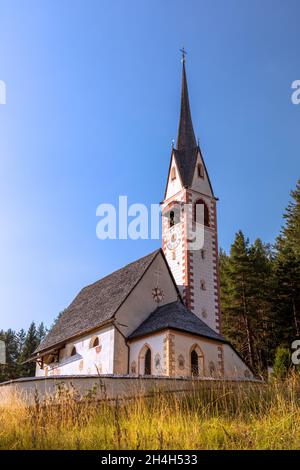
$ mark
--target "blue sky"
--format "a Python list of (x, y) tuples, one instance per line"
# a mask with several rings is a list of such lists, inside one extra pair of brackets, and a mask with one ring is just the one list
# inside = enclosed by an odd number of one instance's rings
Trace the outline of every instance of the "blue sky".
[(179, 48), (184, 44), (188, 52), (187, 69), (193, 121), (216, 194), (220, 199), (218, 210), (219, 242), (227, 250), (239, 228), (252, 240), (260, 236), (265, 242), (272, 242), (280, 229), (284, 209), (299, 176), (299, 135), (300, 107), (291, 104), (291, 83), (300, 77), (299, 30), (300, 1), (256, 0), (142, 0), (32, 1), (0, 0), (0, 79), (6, 82), (8, 103), (0, 106), (0, 193), (1, 215), (0, 248), (0, 328), (27, 328), (31, 320), (49, 325), (60, 311), (67, 306), (81, 288), (123, 265), (157, 248), (160, 241), (101, 241), (96, 238), (96, 207), (103, 202), (115, 203), (120, 195), (128, 195), (129, 202), (154, 203), (162, 200), (169, 161), (171, 141), (176, 137), (179, 114), (181, 68)]

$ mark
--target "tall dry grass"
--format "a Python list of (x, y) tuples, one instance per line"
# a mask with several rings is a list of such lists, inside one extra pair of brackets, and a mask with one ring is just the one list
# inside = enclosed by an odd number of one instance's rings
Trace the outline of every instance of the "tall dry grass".
[(80, 397), (74, 389), (58, 389), (56, 396), (42, 403), (36, 394), (34, 406), (27, 406), (15, 397), (13, 403), (0, 407), (0, 449), (300, 449), (300, 377), (294, 374), (285, 381), (261, 385), (253, 383), (233, 384), (222, 382), (215, 383), (208, 387), (188, 393), (172, 394), (155, 393), (151, 398), (140, 397), (131, 400), (111, 402), (105, 401), (95, 402), (92, 390), (86, 397)]

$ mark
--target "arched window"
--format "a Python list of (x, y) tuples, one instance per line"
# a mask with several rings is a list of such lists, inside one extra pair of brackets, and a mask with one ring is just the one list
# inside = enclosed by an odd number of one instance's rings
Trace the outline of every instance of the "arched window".
[(162, 215), (166, 218), (167, 226), (170, 228), (179, 223), (180, 223), (181, 213), (181, 203), (177, 201), (173, 201), (167, 205), (163, 210)]
[(209, 210), (207, 205), (204, 201), (203, 199), (198, 199), (200, 200), (197, 200), (194, 206), (194, 221), (197, 221), (198, 223), (202, 223), (201, 219), (200, 221), (196, 220), (197, 218), (197, 205), (203, 205), (204, 224), (205, 226), (209, 226), (210, 225), (209, 220)]
[(172, 181), (176, 179), (176, 171), (175, 167), (172, 167), (171, 172), (171, 179)]
[(196, 351), (194, 350), (192, 350), (191, 355), (191, 374), (194, 376), (198, 376), (199, 374), (199, 368), (198, 355)]
[(197, 166), (198, 173), (198, 177), (204, 178), (204, 169), (202, 164), (200, 162)]
[(169, 226), (170, 228), (174, 226), (175, 222), (175, 214), (173, 210), (171, 212), (170, 210)]
[(76, 355), (77, 353), (76, 347), (74, 345), (71, 351), (70, 357), (71, 355), (71, 357)]
[(152, 351), (149, 345), (150, 344), (145, 343), (141, 349), (139, 353), (138, 360), (138, 374), (141, 375), (152, 375)]
[(99, 346), (99, 338), (97, 337), (93, 337), (90, 342), (90, 348), (93, 348)]
[(204, 356), (202, 351), (199, 345), (198, 344), (194, 344), (191, 349), (190, 352), (190, 365), (191, 375), (194, 376), (203, 376), (204, 374)]
[(145, 360), (144, 375), (151, 375), (151, 350), (148, 348), (145, 355)]

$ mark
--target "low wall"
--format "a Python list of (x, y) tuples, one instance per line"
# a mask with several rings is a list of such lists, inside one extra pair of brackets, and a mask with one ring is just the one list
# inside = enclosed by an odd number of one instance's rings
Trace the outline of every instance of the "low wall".
[(79, 396), (83, 396), (93, 391), (93, 397), (98, 400), (105, 399), (130, 398), (140, 396), (150, 396), (158, 392), (189, 392), (206, 388), (210, 388), (214, 385), (225, 383), (230, 384), (237, 387), (242, 385), (245, 386), (261, 385), (263, 382), (250, 380), (241, 381), (208, 379), (179, 378), (161, 377), (145, 377), (139, 378), (127, 376), (100, 376), (94, 375), (82, 376), (69, 376), (23, 378), (3, 383), (0, 383), (0, 405), (9, 402), (16, 397), (29, 404), (33, 402), (37, 393), (40, 400), (49, 397), (54, 397), (60, 388), (75, 389)]

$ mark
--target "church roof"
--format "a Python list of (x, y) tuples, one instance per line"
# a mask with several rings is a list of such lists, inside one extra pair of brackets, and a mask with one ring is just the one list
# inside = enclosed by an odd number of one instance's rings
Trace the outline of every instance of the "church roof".
[(155, 332), (167, 329), (173, 329), (182, 331), (223, 342), (223, 343), (227, 343), (224, 337), (213, 330), (205, 323), (193, 313), (179, 300), (159, 307), (153, 312), (149, 316), (128, 338), (132, 339), (147, 335)]
[(182, 81), (181, 102), (181, 106), (179, 126), (178, 132), (177, 147), (178, 150), (189, 149), (197, 147), (197, 145), (192, 122), (189, 100), (187, 82), (185, 66), (185, 59), (183, 56), (182, 64), (183, 62), (182, 73)]
[(148, 255), (133, 262), (94, 283), (83, 288), (63, 313), (45, 338), (35, 352), (35, 354), (61, 344), (70, 338), (81, 335), (98, 327), (110, 320), (126, 299), (161, 250), (160, 249), (153, 252)]
[[(172, 156), (174, 156), (181, 179), (182, 183), (185, 188), (188, 188), (192, 186), (193, 178), (195, 171), (198, 153), (199, 153), (203, 162), (208, 180), (212, 195), (214, 195), (212, 187), (206, 167), (200, 148), (196, 141), (191, 115), (188, 91), (185, 63), (185, 56), (183, 56), (182, 63), (182, 78), (181, 101), (180, 116), (177, 141), (177, 147), (173, 148), (170, 162), (169, 171), (170, 172)], [(165, 197), (166, 195), (167, 188), (166, 186)]]
[(194, 147), (194, 148), (178, 150), (174, 148), (173, 152), (178, 169), (180, 173), (182, 183), (184, 187), (190, 187), (192, 184), (195, 167), (197, 159), (198, 147)]

